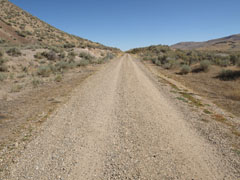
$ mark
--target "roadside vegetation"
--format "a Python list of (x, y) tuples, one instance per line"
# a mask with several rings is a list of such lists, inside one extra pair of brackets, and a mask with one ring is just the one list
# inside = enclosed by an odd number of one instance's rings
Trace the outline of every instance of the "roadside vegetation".
[(0, 83), (7, 82), (4, 84), (12, 84), (8, 91), (8, 92), (12, 93), (19, 92), (24, 88), (19, 88), (26, 86), (23, 84), (32, 84), (33, 87), (37, 87), (45, 82), (49, 82), (49, 80), (55, 82), (60, 82), (64, 79), (64, 75), (69, 71), (74, 71), (79, 68), (89, 66), (87, 65), (96, 66), (94, 65), (105, 63), (112, 59), (116, 56), (116, 53), (109, 51), (98, 49), (93, 52), (87, 49), (83, 48), (77, 48), (72, 45), (68, 44), (61, 46), (48, 46), (46, 45), (42, 46), (38, 45), (34, 46), (10, 46), (0, 47)]
[(133, 49), (127, 52), (138, 55), (141, 59), (147, 63), (152, 63), (160, 67), (159, 70), (165, 75), (181, 82), (185, 85), (189, 87), (202, 95), (207, 97), (217, 104), (223, 108), (228, 110), (232, 112), (237, 115), (240, 115), (240, 110), (239, 112), (240, 104), (240, 58), (240, 51), (208, 51), (186, 50), (173, 49), (168, 46), (158, 45), (160, 46), (153, 46), (142, 48)]
[(234, 66), (239, 67), (240, 65), (240, 52), (230, 52), (208, 51), (197, 51), (191, 50), (193, 51), (187, 50), (174, 50), (167, 46), (164, 46), (160, 45), (158, 46), (150, 46), (150, 47), (134, 49), (129, 51), (129, 53), (137, 54), (141, 56), (143, 60), (149, 60), (153, 62), (155, 64), (164, 68), (165, 69), (190, 69), (185, 67), (187, 67), (187, 66), (191, 68), (193, 72), (206, 72), (210, 69), (212, 65), (215, 65), (224, 68), (231, 66)]

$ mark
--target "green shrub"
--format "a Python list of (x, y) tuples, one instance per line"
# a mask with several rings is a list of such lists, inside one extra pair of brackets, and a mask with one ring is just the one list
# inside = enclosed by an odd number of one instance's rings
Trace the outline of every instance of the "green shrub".
[(164, 69), (171, 69), (172, 67), (173, 66), (169, 63), (165, 63), (163, 66)]
[(227, 70), (223, 69), (218, 75), (217, 78), (219, 78), (219, 79), (227, 81), (228, 80), (234, 80), (240, 77), (240, 71), (235, 71), (227, 69), (229, 70)]
[(205, 72), (207, 72), (209, 69), (211, 64), (209, 60), (204, 60), (200, 62), (200, 69)]
[(57, 54), (53, 51), (45, 52), (47, 51), (43, 52), (42, 51), (41, 55), (49, 60), (56, 60), (57, 58)]
[(87, 66), (89, 64), (89, 60), (83, 60), (85, 59), (81, 60), (78, 64), (78, 66)]
[(74, 44), (66, 43), (68, 44), (64, 44), (63, 47), (66, 48), (74, 48), (76, 46)]
[(39, 86), (42, 82), (38, 79), (33, 79), (32, 82), (33, 87), (35, 88)]
[(7, 60), (6, 60), (2, 58), (0, 58), (0, 72), (7, 72), (8, 70), (8, 66), (4, 64)]
[(237, 64), (238, 67), (240, 67), (240, 60)]
[(162, 64), (160, 60), (155, 60), (155, 64), (158, 66), (161, 66)]
[(149, 60), (149, 57), (148, 56), (144, 56), (143, 59), (145, 61)]
[(5, 59), (1, 58), (0, 59), (0, 65), (2, 65), (7, 61)]
[(157, 59), (162, 63), (160, 64), (164, 64), (167, 63), (168, 59), (169, 58), (165, 55), (160, 55), (160, 57), (159, 55)]
[(1, 64), (3, 65), (0, 65), (0, 72), (7, 72), (8, 70), (8, 66), (5, 65), (5, 64)]
[(7, 75), (3, 73), (0, 72), (0, 81), (5, 81), (3, 80), (7, 79)]
[(171, 59), (169, 57), (166, 63), (162, 65), (164, 69), (171, 69), (175, 68), (179, 66), (179, 61), (178, 63), (175, 59)]
[(72, 69), (76, 67), (77, 67), (77, 63), (75, 61), (72, 61), (68, 62), (68, 68)]
[(4, 51), (2, 50), (0, 50), (0, 58), (4, 56)]
[(81, 52), (79, 55), (79, 57), (81, 57), (83, 59), (90, 60), (94, 59), (94, 57), (90, 55), (91, 54), (85, 52)]
[(55, 66), (57, 71), (61, 71), (65, 70), (69, 68), (69, 63), (66, 61), (62, 61), (58, 62)]
[(240, 62), (240, 56), (238, 55), (233, 54), (231, 55), (230, 56), (230, 60), (233, 65), (238, 65)]
[(226, 67), (230, 65), (230, 61), (227, 59), (223, 59), (219, 61), (218, 64), (219, 65), (222, 67)]
[(73, 52), (69, 52), (68, 55), (69, 58), (75, 58), (76, 56), (76, 54), (72, 51)]
[(4, 44), (6, 41), (0, 38), (0, 44)]
[(59, 55), (60, 60), (61, 59), (64, 59), (66, 57), (66, 53), (65, 52), (61, 52)]
[(191, 67), (188, 65), (183, 65), (181, 68), (180, 73), (183, 74), (187, 74), (191, 71)]
[(10, 48), (7, 52), (8, 55), (11, 56), (18, 57), (16, 56), (21, 56), (22, 53), (21, 52), (18, 48)]
[(157, 57), (152, 57), (149, 59), (153, 62), (152, 63), (156, 64), (157, 60), (158, 61)]
[(115, 56), (113, 53), (110, 53), (108, 52), (104, 59), (105, 60), (110, 60), (116, 57)]
[(20, 92), (20, 90), (24, 87), (21, 85), (13, 85), (11, 88), (10, 92), (13, 93)]
[(33, 56), (37, 59), (42, 59), (43, 57), (42, 53), (40, 52), (38, 52)]
[(61, 82), (63, 78), (62, 75), (58, 74), (55, 78), (54, 81), (59, 82)]
[(17, 31), (15, 32), (19, 35), (17, 36), (24, 37), (25, 37), (29, 35), (31, 35), (33, 34), (29, 31)]
[(49, 47), (49, 50), (55, 52), (56, 53), (60, 53), (62, 51), (61, 48), (57, 47)]
[(48, 66), (40, 66), (37, 71), (37, 75), (44, 77), (49, 77), (51, 73), (52, 72), (50, 67)]

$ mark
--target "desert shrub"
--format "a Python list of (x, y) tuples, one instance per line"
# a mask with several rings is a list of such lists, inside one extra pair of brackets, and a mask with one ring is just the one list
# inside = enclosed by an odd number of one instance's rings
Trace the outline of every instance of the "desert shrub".
[(11, 56), (18, 57), (16, 56), (21, 56), (22, 53), (21, 52), (18, 48), (10, 48), (7, 52), (8, 55)]
[(85, 59), (81, 60), (79, 63), (78, 61), (78, 66), (87, 66), (89, 64), (89, 60), (86, 60)]
[(4, 51), (2, 50), (0, 50), (0, 58), (4, 56)]
[(66, 57), (66, 53), (65, 52), (61, 52), (59, 55), (59, 58), (64, 59)]
[(40, 52), (38, 52), (33, 56), (37, 59), (42, 59), (43, 57), (42, 53)]
[(7, 79), (7, 75), (3, 73), (0, 72), (0, 81), (5, 81), (3, 80)]
[(53, 51), (48, 51), (50, 52), (45, 51), (41, 53), (41, 55), (49, 60), (56, 60), (57, 58), (57, 54)]
[(181, 67), (180, 74), (187, 74), (191, 71), (191, 67), (188, 65), (184, 65)]
[(23, 66), (22, 69), (23, 72), (27, 73), (28, 71), (28, 67), (27, 66)]
[(222, 67), (226, 67), (230, 65), (230, 61), (227, 59), (222, 59), (218, 61), (218, 65)]
[(230, 56), (230, 60), (233, 65), (238, 65), (240, 62), (240, 56), (238, 55), (233, 54), (231, 55)]
[(0, 58), (0, 72), (7, 72), (8, 70), (8, 66), (4, 64), (7, 60), (2, 58)]
[(0, 38), (0, 44), (4, 44), (6, 41)]
[(15, 32), (19, 35), (17, 36), (24, 37), (25, 37), (29, 35), (32, 35), (32, 33), (28, 31), (17, 31)]
[(76, 67), (77, 67), (77, 63), (74, 61), (69, 61), (68, 64), (68, 68), (72, 69)]
[(51, 47), (47, 48), (51, 51), (52, 51), (56, 53), (60, 53), (62, 51), (61, 48), (57, 47)]
[(227, 81), (228, 80), (234, 80), (240, 77), (240, 71), (235, 71), (227, 69), (227, 70), (224, 69), (222, 70), (221, 71), (218, 75), (217, 78), (219, 78), (219, 79)]
[(65, 70), (69, 68), (69, 63), (66, 61), (62, 61), (58, 62), (55, 66), (57, 71), (61, 71)]
[(20, 31), (16, 31), (16, 32), (18, 35), (18, 36), (22, 37), (26, 37), (26, 34)]
[(151, 57), (150, 59), (154, 65), (155, 63), (156, 65), (157, 59), (158, 61), (157, 57)]
[(1, 65), (0, 66), (0, 72), (7, 72), (8, 70), (8, 66), (4, 64), (3, 64)]
[(106, 60), (110, 60), (116, 57), (115, 56), (113, 53), (107, 53), (107, 54), (104, 59)]
[(156, 58), (162, 63), (160, 64), (164, 64), (167, 63), (168, 59), (169, 58), (165, 55), (161, 55)]
[(171, 69), (172, 67), (173, 66), (169, 63), (165, 63), (163, 66), (164, 69)]
[(37, 75), (44, 77), (49, 77), (51, 73), (52, 72), (50, 67), (48, 66), (40, 66), (37, 71)]
[(155, 64), (158, 66), (161, 66), (162, 64), (160, 60), (155, 60)]
[(200, 62), (200, 70), (203, 70), (201, 71), (207, 72), (209, 69), (211, 64), (209, 60), (204, 60)]
[(85, 52), (81, 52), (79, 55), (79, 57), (81, 57), (83, 59), (90, 60), (94, 59), (94, 57), (90, 55), (91, 54)]
[(20, 91), (23, 87), (24, 86), (17, 84), (19, 85), (13, 85), (11, 88), (10, 92), (13, 93), (20, 92)]
[(240, 60), (236, 65), (239, 67), (240, 67)]
[(170, 59), (167, 61), (168, 62), (164, 64), (163, 67), (163, 68), (167, 69), (171, 69), (176, 68), (179, 66), (179, 62), (174, 59)]
[(76, 56), (76, 54), (72, 51), (73, 52), (69, 52), (68, 55), (69, 58), (73, 58), (73, 60)]
[(76, 46), (74, 44), (66, 43), (68, 44), (64, 44), (63, 47), (66, 48), (74, 48)]
[(38, 79), (33, 78), (35, 79), (32, 80), (32, 84), (34, 88), (38, 87), (42, 82)]
[(104, 58), (100, 58), (96, 60), (96, 64), (102, 64), (108, 60)]
[(149, 60), (149, 57), (148, 56), (144, 56), (143, 59), (145, 61)]
[(2, 65), (7, 61), (5, 59), (1, 58), (0, 59), (0, 66)]
[(59, 82), (61, 82), (63, 78), (61, 74), (57, 74), (55, 78), (54, 77), (54, 81)]

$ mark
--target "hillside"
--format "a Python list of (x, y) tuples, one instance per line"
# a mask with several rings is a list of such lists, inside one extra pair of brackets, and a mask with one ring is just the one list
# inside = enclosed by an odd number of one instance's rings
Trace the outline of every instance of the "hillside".
[(0, 0), (0, 46), (13, 45), (29, 45), (27, 44), (42, 45), (73, 46), (83, 48), (87, 47), (90, 48), (106, 49), (110, 50), (114, 50), (118, 51), (117, 49), (104, 46), (98, 43), (92, 42), (88, 40), (66, 33), (46, 23), (28, 13), (7, 0)]
[(203, 42), (181, 42), (171, 46), (171, 47), (175, 49), (190, 50), (207, 50), (230, 51), (239, 51), (240, 49), (240, 34), (235, 34), (237, 35), (233, 35), (217, 39), (207, 41)]

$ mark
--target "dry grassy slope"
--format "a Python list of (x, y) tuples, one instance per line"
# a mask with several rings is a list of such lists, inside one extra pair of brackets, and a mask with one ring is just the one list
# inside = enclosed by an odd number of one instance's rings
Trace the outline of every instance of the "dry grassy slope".
[(106, 49), (113, 49), (94, 42), (75, 36), (66, 33), (53, 27), (28, 13), (23, 10), (7, 0), (0, 0), (0, 41), (5, 39), (5, 44), (35, 44), (56, 45), (60, 45), (69, 43), (70, 44), (74, 44), (78, 47), (88, 47)]
[(204, 42), (181, 42), (171, 46), (171, 47), (175, 49), (190, 50), (194, 50), (192, 49), (199, 50), (211, 50), (230, 51), (239, 51), (240, 49), (240, 34), (235, 34), (237, 35), (233, 35), (217, 39), (211, 40)]

